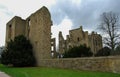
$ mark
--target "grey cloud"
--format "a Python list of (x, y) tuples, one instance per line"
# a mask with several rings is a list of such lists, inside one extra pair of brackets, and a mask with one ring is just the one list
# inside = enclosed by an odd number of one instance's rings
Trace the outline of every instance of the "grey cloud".
[(64, 11), (61, 11), (63, 10), (59, 7), (55, 6), (52, 10), (51, 8), (51, 14), (53, 22), (53, 24), (60, 24), (62, 20), (63, 20), (66, 15), (65, 15)]
[(63, 18), (64, 20), (64, 17), (68, 17), (71, 20), (73, 24), (73, 28), (79, 27), (81, 25), (85, 26), (83, 27), (87, 29), (89, 28), (94, 29), (96, 29), (95, 27), (99, 24), (99, 20), (100, 14), (102, 14), (104, 12), (112, 11), (118, 13), (120, 13), (120, 9), (119, 11), (120, 5), (120, 0), (82, 0), (80, 4), (78, 5), (76, 5), (76, 4), (71, 1), (73, 0), (57, 0), (55, 5), (52, 6), (50, 10), (50, 11), (52, 15), (53, 24), (60, 24)]

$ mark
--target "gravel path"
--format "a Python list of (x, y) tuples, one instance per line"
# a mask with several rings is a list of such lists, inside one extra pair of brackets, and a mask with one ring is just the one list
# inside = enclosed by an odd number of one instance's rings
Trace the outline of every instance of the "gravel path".
[(11, 77), (9, 76), (5, 73), (4, 72), (0, 72), (0, 77)]

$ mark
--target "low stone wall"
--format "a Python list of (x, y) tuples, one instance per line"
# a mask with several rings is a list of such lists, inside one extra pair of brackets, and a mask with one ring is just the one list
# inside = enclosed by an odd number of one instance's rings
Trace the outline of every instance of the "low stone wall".
[(98, 71), (109, 72), (120, 73), (120, 56), (117, 56), (113, 57), (115, 56), (111, 56), (109, 57), (96, 57), (82, 58), (71, 58), (57, 59), (42, 59), (40, 62), (39, 66), (52, 67), (63, 68), (72, 69), (83, 70)]

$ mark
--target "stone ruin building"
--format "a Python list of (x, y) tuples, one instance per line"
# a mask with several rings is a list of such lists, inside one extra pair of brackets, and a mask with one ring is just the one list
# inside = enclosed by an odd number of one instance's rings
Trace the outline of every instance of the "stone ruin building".
[[(24, 19), (23, 19), (20, 17), (16, 16), (14, 17), (7, 23), (6, 28), (6, 45), (7, 47), (7, 42), (11, 41), (9, 40), (14, 40), (15, 37), (19, 35), (23, 35), (28, 39), (29, 39), (33, 47), (33, 52), (37, 62), (38, 67), (40, 64), (41, 59), (48, 59), (53, 58), (57, 56), (56, 49), (56, 40), (55, 38), (51, 38), (51, 30), (52, 22), (50, 13), (48, 9), (44, 6), (42, 8), (38, 10), (34, 13), (29, 16), (28, 18)], [(82, 29), (82, 27), (80, 27), (80, 28), (72, 30), (69, 31), (69, 35), (67, 35), (67, 39), (65, 41), (62, 35), (62, 32), (59, 32), (59, 53), (62, 54), (71, 47), (82, 44), (84, 44), (88, 47), (90, 47), (93, 52), (94, 53), (95, 53), (100, 49), (102, 48), (102, 38), (99, 34), (92, 32), (92, 34), (88, 34), (87, 30), (85, 33)]]
[(93, 32), (90, 34), (88, 34), (88, 31), (83, 31), (82, 26), (79, 27), (81, 28), (74, 29), (69, 31), (69, 35), (66, 36), (66, 41), (64, 38), (61, 31), (60, 33), (59, 31), (59, 36), (58, 34), (59, 38), (59, 52), (61, 55), (70, 48), (76, 46), (82, 45), (86, 45), (88, 48), (89, 46), (94, 55), (98, 50), (100, 50), (102, 47), (102, 39), (101, 35), (94, 32)]
[[(7, 42), (8, 42), (12, 39), (13, 41), (15, 37), (19, 35), (23, 35), (28, 39), (29, 39), (33, 47), (34, 54), (37, 62), (37, 65), (41, 64), (40, 63), (40, 59), (47, 59), (51, 58), (51, 52), (53, 53), (54, 53), (56, 49), (55, 46), (55, 38), (51, 39), (51, 24), (52, 26), (51, 16), (49, 11), (44, 5), (43, 7), (34, 13), (29, 16), (28, 18), (24, 19), (23, 19), (20, 17), (16, 16), (14, 17), (7, 23), (6, 28), (6, 45), (7, 47)], [(52, 51), (51, 50), (51, 48), (53, 48)]]

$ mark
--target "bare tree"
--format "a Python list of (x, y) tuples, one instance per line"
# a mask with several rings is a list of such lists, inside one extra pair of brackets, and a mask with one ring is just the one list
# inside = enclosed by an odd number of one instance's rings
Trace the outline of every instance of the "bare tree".
[(116, 14), (112, 12), (104, 12), (101, 16), (101, 23), (98, 28), (101, 30), (104, 35), (103, 34), (104, 37), (103, 38), (104, 44), (110, 47), (113, 52), (115, 48), (119, 42), (119, 39), (118, 39), (120, 35), (119, 32), (119, 25), (120, 27), (119, 22), (119, 18), (118, 14)]

